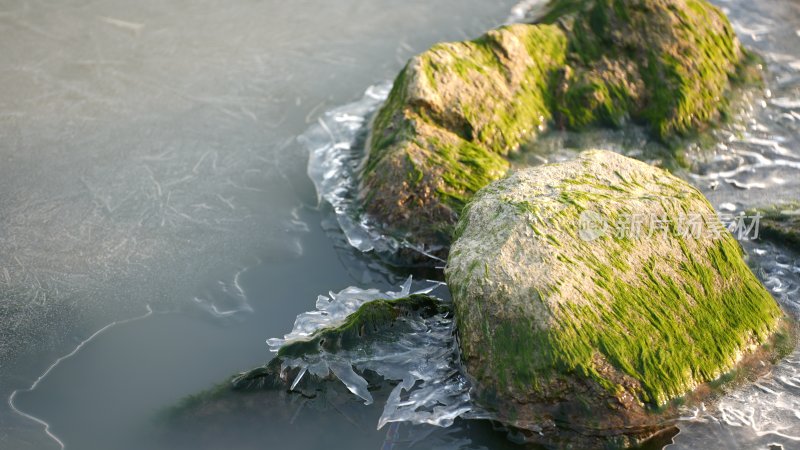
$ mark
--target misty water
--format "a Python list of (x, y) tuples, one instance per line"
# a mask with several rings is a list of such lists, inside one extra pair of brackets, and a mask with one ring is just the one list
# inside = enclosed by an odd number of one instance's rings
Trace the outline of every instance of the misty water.
[[(9, 400), (0, 411), (0, 448), (4, 449), (279, 448), (293, 449), (338, 448), (520, 448), (487, 421), (457, 419), (449, 428), (398, 422), (376, 430), (388, 392), (374, 392), (375, 402), (368, 406), (356, 396), (332, 401), (329, 408), (296, 408), (289, 420), (271, 419), (275, 405), (264, 404), (263, 415), (233, 414), (213, 427), (165, 434), (158, 418), (163, 409), (272, 357), (265, 340), (289, 333), (297, 315), (313, 309), (318, 295), (352, 286), (394, 291), (406, 279), (357, 249), (371, 238), (323, 203), (306, 171), (310, 153), (333, 143), (354, 143), (390, 81), (409, 57), (440, 41), (473, 38), (490, 28), (520, 17), (537, 2), (491, 1), (260, 1), (140, 2), (67, 0), (59, 3), (0, 1), (0, 268), (0, 396)], [(766, 202), (800, 199), (800, 7), (791, 0), (720, 1), (744, 43), (760, 51), (767, 61), (767, 88), (743, 103), (738, 120), (717, 132), (711, 148), (690, 150), (693, 168), (680, 174), (700, 188), (721, 212), (733, 212)], [(671, 448), (796, 447), (800, 444), (800, 353), (795, 353), (760, 382), (732, 392), (717, 405), (687, 411)], [(798, 314), (800, 257), (779, 246), (760, 241), (744, 243), (756, 272), (788, 312)], [(529, 152), (532, 162), (565, 158), (588, 143), (648, 159), (658, 158), (642, 151), (653, 144), (634, 130), (623, 134), (598, 132), (582, 137), (555, 131)], [(320, 136), (320, 125), (350, 123), (354, 128)], [(414, 288), (427, 285), (418, 276)]]

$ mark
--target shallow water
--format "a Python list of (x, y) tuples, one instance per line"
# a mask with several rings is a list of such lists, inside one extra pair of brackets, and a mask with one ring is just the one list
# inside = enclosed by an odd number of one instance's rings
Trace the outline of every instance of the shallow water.
[[(359, 400), (332, 401), (330, 409), (296, 412), (297, 423), (274, 423), (233, 415), (218, 433), (226, 439), (203, 444), (191, 430), (162, 441), (153, 420), (158, 411), (239, 371), (265, 362), (271, 356), (264, 339), (288, 333), (296, 315), (313, 308), (316, 296), (352, 285), (393, 290), (403, 279), (351, 248), (330, 208), (317, 209), (314, 187), (305, 175), (309, 141), (295, 139), (335, 108), (360, 99), (367, 88), (390, 80), (409, 57), (437, 41), (470, 38), (508, 20), (514, 1), (377, 1), (219, 2), (138, 2), (136, 8), (117, 0), (71, 0), (54, 7), (43, 2), (0, 2), (0, 55), (0, 262), (0, 397), (17, 393), (12, 404), (0, 411), (0, 448), (213, 448), (222, 443), (236, 449), (279, 445), (283, 448), (317, 448), (333, 435), (342, 448), (500, 448), (513, 445), (486, 423), (457, 420), (451, 428), (406, 425), (375, 430), (382, 412), (381, 397), (369, 408)], [(713, 152), (694, 152), (695, 170), (685, 174), (723, 211), (738, 210), (771, 200), (800, 198), (800, 7), (789, 0), (752, 2), (722, 2), (744, 42), (762, 51), (769, 64), (769, 96), (757, 97), (741, 123), (720, 131)], [(800, 440), (800, 382), (796, 378), (800, 357), (794, 354), (759, 385), (744, 388), (707, 411), (688, 411), (673, 448), (763, 448), (773, 442), (790, 449)], [(765, 243), (748, 244), (755, 268), (782, 303), (792, 309), (798, 300), (799, 258)], [(612, 136), (600, 144), (631, 154), (648, 143), (636, 133)], [(554, 133), (546, 142), (573, 147), (574, 137)]]

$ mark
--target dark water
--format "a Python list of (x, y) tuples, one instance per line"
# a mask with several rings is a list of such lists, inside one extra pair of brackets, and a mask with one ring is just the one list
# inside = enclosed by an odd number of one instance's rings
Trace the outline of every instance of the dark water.
[[(515, 446), (485, 422), (458, 421), (450, 429), (404, 425), (374, 429), (382, 410), (379, 393), (370, 408), (355, 399), (337, 399), (321, 408), (293, 411), (291, 420), (270, 420), (270, 410), (283, 405), (265, 404), (263, 416), (236, 410), (210, 430), (207, 423), (163, 437), (157, 414), (181, 399), (271, 358), (264, 340), (289, 332), (296, 315), (313, 308), (317, 295), (355, 285), (389, 290), (403, 280), (349, 248), (328, 208), (317, 209), (315, 189), (305, 173), (308, 151), (295, 139), (329, 109), (360, 99), (366, 87), (391, 79), (410, 56), (439, 41), (471, 38), (507, 20), (514, 1), (263, 1), (137, 2), (68, 0), (55, 5), (39, 1), (0, 3), (0, 238), (0, 397), (16, 396), (0, 413), (0, 449), (40, 449), (243, 448), (502, 448)], [(720, 211), (734, 211), (769, 200), (800, 198), (800, 7), (790, 0), (744, 1), (722, 2), (744, 42), (761, 50), (769, 63), (769, 96), (755, 99), (738, 126), (720, 131), (714, 151), (696, 155), (695, 171), (683, 175), (701, 187)], [(765, 448), (769, 444), (800, 446), (800, 356), (788, 358), (765, 382), (732, 393), (718, 406), (687, 412), (674, 448)], [(747, 246), (763, 280), (788, 310), (798, 301), (800, 260), (780, 247), (758, 242)]]

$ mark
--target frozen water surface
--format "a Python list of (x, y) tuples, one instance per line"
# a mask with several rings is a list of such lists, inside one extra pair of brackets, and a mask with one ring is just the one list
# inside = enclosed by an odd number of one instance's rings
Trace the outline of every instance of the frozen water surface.
[[(171, 1), (71, 0), (55, 3), (33, 0), (0, 2), (0, 220), (0, 396), (8, 398), (15, 389), (14, 407), (43, 421), (67, 448), (155, 448), (140, 443), (153, 412), (270, 357), (263, 340), (281, 333), (318, 293), (354, 284), (388, 289), (395, 281), (366, 262), (354, 269), (328, 238), (306, 170), (308, 150), (295, 139), (327, 110), (360, 98), (366, 86), (392, 78), (410, 56), (439, 41), (473, 37), (505, 20), (513, 1), (308, 1)], [(0, 412), (0, 449), (60, 448), (43, 430), (43, 425), (15, 412), (5, 401)], [(154, 314), (136, 322), (122, 322), (146, 314), (149, 306)], [(72, 355), (49, 371), (52, 364), (64, 355)], [(26, 391), (44, 373), (32, 391)]]
[[(391, 422), (406, 422), (414, 424), (427, 424), (446, 427), (453, 424), (454, 419), (461, 416), (476, 417), (485, 415), (470, 401), (469, 382), (459, 369), (453, 319), (451, 313), (443, 313), (427, 319), (402, 318), (412, 331), (396, 335), (389, 329), (386, 337), (362, 344), (351, 350), (330, 354), (325, 352), (284, 360), (283, 368), (300, 368), (299, 373), (292, 384), (292, 389), (306, 373), (322, 377), (332, 373), (354, 394), (370, 405), (374, 400), (367, 388), (368, 382), (353, 370), (371, 370), (386, 379), (399, 382), (390, 393), (377, 425), (378, 429)], [(443, 286), (441, 282), (427, 282), (428, 286), (412, 289), (412, 280), (410, 276), (398, 291), (381, 292), (375, 289), (346, 288), (340, 292), (318, 297), (316, 310), (299, 315), (292, 331), (281, 339), (271, 339), (267, 341), (272, 351), (276, 352), (285, 344), (305, 339), (321, 328), (337, 325), (362, 305), (377, 299), (397, 299), (413, 294), (428, 294)]]
[[(471, 38), (498, 24), (535, 16), (542, 2), (484, 1), (263, 1), (135, 2), (70, 0), (58, 3), (0, 1), (0, 277), (0, 395), (11, 399), (0, 413), (0, 448), (183, 448), (151, 441), (150, 421), (156, 411), (271, 357), (263, 339), (283, 334), (300, 313), (289, 340), (302, 335), (404, 282), (359, 252), (391, 251), (404, 243), (388, 241), (352, 214), (353, 168), (358, 164), (365, 125), (388, 91), (388, 84), (409, 57), (438, 41)], [(712, 152), (689, 151), (693, 169), (681, 174), (702, 189), (722, 212), (735, 212), (767, 201), (800, 199), (800, 8), (791, 0), (717, 1), (730, 16), (743, 42), (761, 51), (769, 66), (767, 92), (753, 94), (733, 125), (719, 131)], [(401, 383), (382, 402), (373, 421), (358, 424), (343, 410), (331, 429), (348, 448), (499, 448), (507, 445), (504, 433), (488, 432), (455, 417), (480, 417), (469, 401), (468, 386), (456, 369), (450, 317), (417, 322), (418, 331), (377, 349), (378, 358), (352, 354), (323, 363), (366, 401), (371, 396), (353, 369), (369, 368)], [(731, 394), (716, 406), (687, 412), (673, 448), (797, 447), (800, 437), (800, 357), (795, 353), (760, 382)], [(800, 264), (797, 256), (763, 242), (745, 243), (760, 277), (790, 313), (797, 311)], [(532, 148), (524, 164), (567, 158), (587, 143), (567, 134), (555, 133)], [(640, 151), (652, 145), (644, 134), (634, 131), (593, 135), (590, 143), (659, 162), (660, 158)], [(305, 448), (302, 430), (282, 436), (282, 448)], [(233, 435), (258, 437), (258, 429), (242, 423)], [(317, 301), (318, 311), (306, 316), (319, 292), (338, 292)], [(196, 441), (184, 448), (203, 448)]]

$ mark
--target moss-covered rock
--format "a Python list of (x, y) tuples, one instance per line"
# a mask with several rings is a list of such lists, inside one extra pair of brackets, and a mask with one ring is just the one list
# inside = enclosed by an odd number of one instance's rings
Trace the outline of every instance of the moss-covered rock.
[[(289, 401), (290, 390), (307, 397), (314, 397), (325, 391), (348, 392), (340, 383), (328, 383), (336, 379), (330, 373), (325, 376), (319, 376), (309, 373), (293, 386), (301, 368), (287, 364), (292, 360), (317, 356), (321, 353), (337, 354), (374, 343), (378, 340), (395, 338), (397, 334), (388, 334), (389, 328), (396, 332), (412, 331), (404, 319), (427, 318), (451, 310), (449, 305), (436, 298), (425, 295), (414, 294), (407, 297), (392, 300), (380, 299), (365, 303), (340, 324), (322, 328), (306, 338), (286, 343), (274, 358), (264, 365), (233, 376), (228, 380), (197, 394), (186, 397), (165, 412), (166, 418), (177, 419), (190, 415), (203, 415), (240, 407), (243, 400), (232, 392), (255, 391), (271, 391), (287, 394), (279, 396), (283, 401)], [(371, 386), (381, 385), (381, 378), (373, 373), (364, 374)], [(275, 410), (286, 413), (280, 406)]]
[(493, 30), (476, 41), (439, 44), (411, 60), (397, 78), (387, 101), (373, 122), (369, 156), (363, 172), (362, 203), (370, 215), (416, 243), (424, 243), (434, 247), (447, 244), (458, 214), (465, 203), (478, 189), (506, 174), (510, 163), (503, 157), (519, 145), (535, 136), (550, 119), (555, 76), (565, 61), (567, 44), (565, 35), (558, 26), (546, 25), (538, 26), (516, 25)]
[(749, 215), (759, 214), (759, 236), (773, 241), (779, 244), (787, 246), (800, 253), (800, 203), (794, 202), (789, 203), (778, 204), (767, 207), (755, 209), (748, 212)]
[(404, 332), (419, 331), (419, 326), (410, 323), (452, 310), (450, 304), (426, 295), (411, 295), (400, 299), (372, 301), (364, 304), (341, 323), (320, 329), (306, 338), (288, 342), (279, 350), (278, 355), (266, 364), (235, 376), (205, 391), (186, 397), (159, 415), (158, 423), (162, 425), (160, 441), (175, 442), (174, 448), (227, 448), (232, 445), (236, 448), (281, 448), (287, 435), (291, 435), (294, 441), (305, 442), (305, 448), (324, 448), (329, 436), (320, 438), (320, 433), (307, 433), (311, 429), (334, 429), (364, 437), (360, 447), (368, 447), (375, 438), (364, 429), (374, 428), (382, 412), (384, 401), (397, 384), (373, 371), (352, 367), (365, 388), (378, 402), (368, 405), (353, 393), (348, 386), (335, 376), (333, 364), (350, 364), (350, 358), (361, 357), (387, 341), (401, 339)]
[(550, 13), (542, 21), (546, 23), (560, 23), (569, 35), (569, 56), (559, 88), (556, 107), (564, 124), (574, 128), (600, 123), (617, 125), (629, 119), (649, 124), (658, 138), (667, 140), (676, 135), (684, 135), (706, 127), (726, 111), (728, 91), (733, 83), (743, 78), (751, 58), (741, 47), (728, 20), (718, 8), (703, 0), (554, 0)]
[[(375, 357), (383, 362), (380, 345), (406, 339), (405, 333), (419, 333), (422, 320), (453, 312), (451, 304), (427, 295), (414, 294), (398, 299), (377, 299), (364, 304), (340, 323), (319, 329), (309, 336), (286, 342), (271, 361), (264, 365), (237, 375), (205, 391), (186, 397), (160, 415), (165, 434), (185, 441), (185, 432), (190, 432), (195, 441), (220, 443), (219, 449), (239, 441), (238, 437), (230, 438), (249, 426), (265, 430), (256, 436), (263, 440), (245, 448), (264, 448), (265, 442), (279, 448), (284, 432), (296, 436), (316, 427), (341, 430), (350, 423), (353, 432), (369, 438), (364, 429), (374, 427), (383, 409), (383, 402), (397, 384), (397, 380), (386, 379), (379, 373), (363, 366), (352, 366), (355, 375), (362, 379), (366, 389), (379, 402), (365, 405), (363, 397), (358, 398), (345, 382), (354, 380), (337, 379), (335, 365), (352, 364), (354, 359), (362, 359), (374, 352), (379, 352)], [(312, 433), (307, 448), (324, 448), (318, 433)], [(175, 445), (183, 449), (187, 445)]]
[[(276, 357), (267, 364), (236, 376), (232, 380), (232, 387), (236, 389), (288, 389), (298, 370), (285, 371), (283, 366), (287, 359), (304, 358), (324, 352), (331, 354), (352, 350), (359, 346), (363, 346), (378, 339), (384, 339), (391, 335), (386, 332), (390, 327), (396, 332), (410, 331), (413, 329), (401, 318), (427, 318), (449, 310), (449, 306), (438, 299), (425, 295), (416, 294), (393, 300), (384, 299), (374, 300), (363, 305), (351, 315), (341, 324), (320, 329), (307, 338), (290, 342), (280, 348)], [(306, 377), (314, 382), (313, 376)]]
[[(720, 225), (713, 209), (699, 191), (664, 171), (612, 152), (590, 151), (573, 161), (521, 170), (482, 189), (468, 204), (459, 222), (445, 271), (454, 301), (462, 355), (469, 373), (476, 381), (478, 398), (512, 425), (542, 432), (535, 435), (546, 441), (569, 431), (588, 439), (595, 436), (625, 445), (650, 435), (665, 417), (656, 410), (735, 367), (744, 354), (764, 343), (777, 328), (782, 314), (778, 305), (745, 264), (739, 243)], [(701, 228), (685, 228), (689, 217), (699, 217)]]
[(666, 140), (702, 129), (725, 113), (727, 93), (733, 83), (752, 79), (753, 57), (742, 49), (725, 15), (705, 0), (554, 0), (541, 23), (512, 25), (493, 30), (473, 41), (439, 44), (412, 59), (397, 77), (388, 100), (374, 119), (368, 157), (362, 173), (361, 200), (365, 211), (389, 233), (445, 256), (454, 225), (463, 206), (479, 188), (505, 175), (510, 166), (505, 157), (553, 123), (576, 129), (594, 125), (620, 125), (630, 120), (648, 124), (658, 138)]

